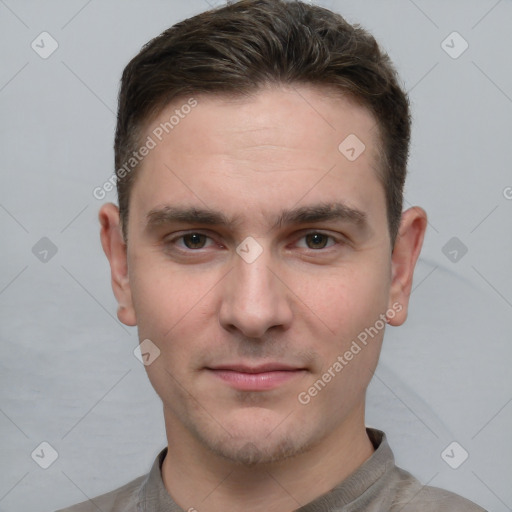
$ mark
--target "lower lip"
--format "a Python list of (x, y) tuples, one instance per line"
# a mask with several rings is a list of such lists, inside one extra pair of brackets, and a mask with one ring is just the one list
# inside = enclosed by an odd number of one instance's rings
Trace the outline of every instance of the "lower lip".
[(304, 370), (278, 371), (271, 371), (259, 373), (247, 373), (225, 370), (209, 370), (217, 377), (238, 390), (249, 391), (262, 391), (274, 389), (282, 385), (299, 376), (303, 375)]

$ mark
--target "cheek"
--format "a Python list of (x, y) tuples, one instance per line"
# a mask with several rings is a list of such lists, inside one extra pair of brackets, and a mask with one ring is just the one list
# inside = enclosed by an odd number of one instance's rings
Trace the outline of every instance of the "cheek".
[(356, 269), (345, 269), (335, 268), (330, 272), (324, 275), (320, 274), (302, 280), (301, 294), (307, 307), (316, 314), (317, 320), (329, 329), (331, 335), (344, 343), (347, 339), (355, 336), (367, 327), (374, 324), (379, 315), (386, 312), (388, 301), (389, 281), (381, 265), (373, 265), (368, 264)]
[[(138, 334), (141, 341), (147, 339), (151, 340), (160, 350), (160, 363), (165, 360), (170, 371), (181, 374), (187, 367), (186, 355), (187, 349), (187, 344), (194, 333), (202, 330), (197, 321), (198, 316), (201, 310), (201, 304), (205, 299), (209, 288), (208, 283), (201, 279), (187, 277), (187, 273), (174, 270), (167, 265), (153, 262), (146, 264), (140, 261), (133, 265), (133, 271), (130, 277), (133, 304), (137, 319)], [(152, 365), (147, 367), (150, 378), (155, 369)]]
[(190, 315), (194, 315), (194, 311), (205, 298), (214, 283), (213, 276), (193, 270), (189, 267), (184, 269), (171, 265), (165, 258), (157, 257), (150, 253), (135, 257), (130, 265), (130, 283), (134, 307), (136, 311), (139, 329), (144, 328), (164, 334), (172, 329), (177, 324)]
[(171, 269), (169, 265), (157, 263), (149, 258), (147, 262), (140, 259), (133, 264), (130, 279), (133, 303), (137, 319), (138, 336), (141, 341), (148, 339), (159, 349), (159, 355), (153, 362), (145, 367), (151, 384), (165, 403), (180, 403), (181, 399), (182, 383), (186, 383), (190, 362), (190, 339), (195, 338), (194, 334), (202, 330), (195, 320), (201, 310), (201, 301), (208, 289), (203, 290), (202, 279), (193, 279), (194, 286), (185, 272), (181, 272)]
[[(303, 290), (308, 306), (318, 315), (313, 317), (317, 327), (322, 328), (322, 323), (330, 328), (321, 330), (327, 335), (317, 337), (313, 348), (319, 357), (320, 364), (303, 390), (307, 393), (311, 391), (318, 394), (318, 398), (313, 398), (314, 403), (335, 421), (362, 399), (377, 365), (386, 324), (380, 319), (380, 315), (386, 313), (389, 281), (379, 265), (363, 265), (361, 269), (343, 272), (336, 268), (336, 273), (328, 278), (322, 279), (315, 278), (314, 283)], [(314, 325), (309, 325), (310, 332), (320, 332)]]

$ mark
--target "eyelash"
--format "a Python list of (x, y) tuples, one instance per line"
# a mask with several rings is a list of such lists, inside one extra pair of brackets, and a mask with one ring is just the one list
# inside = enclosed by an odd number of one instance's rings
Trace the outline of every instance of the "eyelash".
[[(307, 251), (316, 253), (325, 252), (337, 245), (340, 246), (347, 244), (345, 241), (332, 235), (316, 230), (305, 232), (299, 239), (300, 240), (305, 239), (308, 235), (312, 235), (316, 234), (324, 236), (328, 238), (328, 243), (331, 239), (334, 243), (323, 248), (318, 249), (304, 248)], [(164, 241), (165, 245), (174, 245), (177, 241), (182, 240), (187, 236), (195, 234), (203, 236), (212, 241), (212, 237), (200, 231), (191, 231)], [(186, 253), (191, 253), (195, 252), (199, 253), (208, 247), (203, 247), (196, 249), (192, 249), (185, 247), (181, 247), (176, 250)]]

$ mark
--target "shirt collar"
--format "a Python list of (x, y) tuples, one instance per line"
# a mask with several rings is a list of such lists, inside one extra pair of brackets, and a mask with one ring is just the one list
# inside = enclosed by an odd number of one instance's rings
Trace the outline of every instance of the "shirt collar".
[(163, 482), (161, 470), (163, 462), (167, 453), (168, 448), (166, 447), (157, 456), (149, 473), (140, 487), (137, 504), (137, 512), (158, 512), (162, 510), (169, 512), (182, 512), (182, 510), (173, 500), (166, 490)]
[[(395, 467), (394, 457), (384, 432), (375, 429), (367, 428), (366, 431), (375, 449), (374, 453), (358, 468), (332, 490), (297, 510), (297, 512), (321, 512), (336, 511), (349, 504), (353, 504), (357, 500), (366, 501), (364, 496), (370, 494), (374, 495), (377, 491), (376, 487), (381, 487), (384, 483), (383, 477), (385, 473), (391, 470)], [(366, 510), (365, 506), (359, 507), (350, 508), (353, 510)], [(367, 492), (371, 489), (371, 493)]]
[[(367, 434), (375, 449), (374, 453), (354, 472), (332, 490), (297, 510), (297, 512), (323, 512), (339, 510), (344, 506), (353, 502), (361, 497), (373, 486), (378, 482), (385, 473), (395, 467), (394, 457), (386, 438), (384, 432), (367, 427)], [(158, 455), (149, 473), (140, 487), (137, 506), (138, 512), (158, 512), (162, 510), (169, 512), (182, 512), (181, 508), (177, 505), (167, 492), (163, 483), (161, 472), (162, 464), (167, 453), (167, 446)]]

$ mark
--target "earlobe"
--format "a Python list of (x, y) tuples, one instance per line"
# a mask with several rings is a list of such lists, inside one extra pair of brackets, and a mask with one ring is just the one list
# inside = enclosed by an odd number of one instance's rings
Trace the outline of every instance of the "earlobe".
[(409, 299), (412, 287), (412, 283), (415, 266), (421, 250), (427, 226), (427, 216), (425, 211), (419, 207), (413, 207), (403, 212), (399, 231), (393, 251), (391, 260), (392, 266), (392, 277), (389, 301), (389, 307), (392, 308), (394, 304), (398, 304), (402, 307), (388, 323), (395, 326), (401, 325), (405, 322), (407, 315)]
[(102, 246), (111, 268), (111, 282), (113, 291), (119, 305), (117, 314), (120, 321), (126, 325), (132, 326), (136, 325), (136, 318), (131, 295), (131, 290), (128, 275), (127, 252), (127, 248), (122, 235), (118, 207), (111, 202), (102, 206), (99, 212), (99, 219), (101, 227), (100, 235)]

